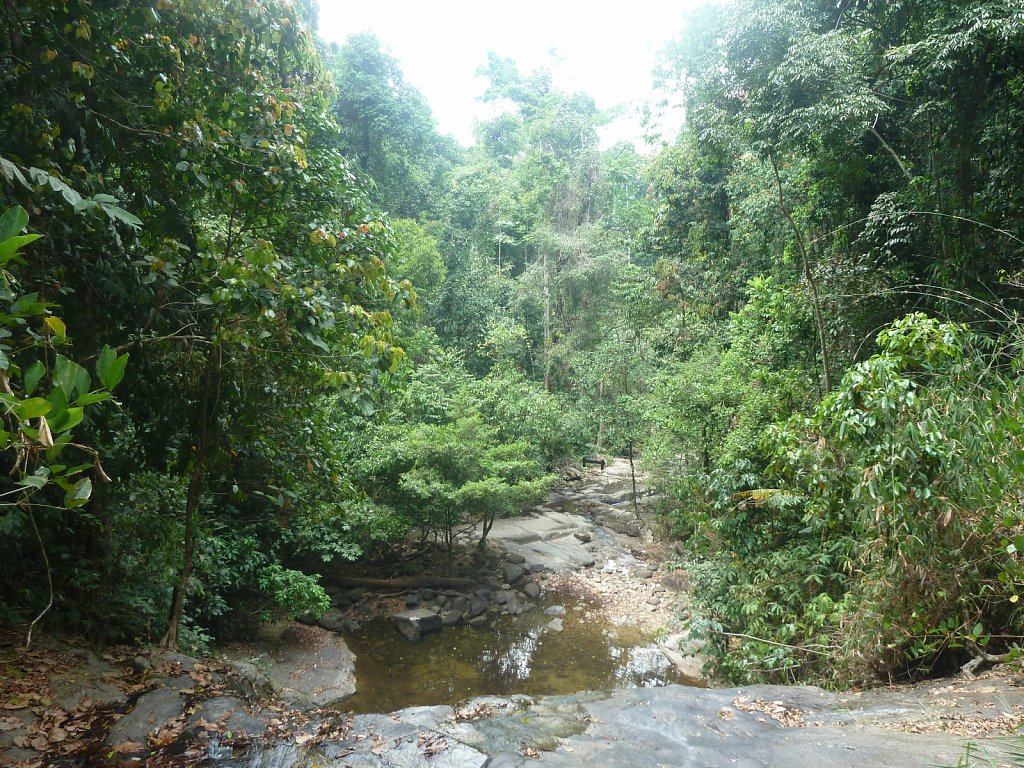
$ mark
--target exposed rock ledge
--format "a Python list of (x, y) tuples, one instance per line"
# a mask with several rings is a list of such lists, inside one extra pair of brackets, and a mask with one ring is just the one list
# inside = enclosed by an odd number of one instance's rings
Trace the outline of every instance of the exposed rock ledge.
[(1000, 742), (987, 738), (1011, 730), (1024, 719), (1024, 691), (1000, 677), (962, 683), (948, 682), (899, 690), (888, 689), (856, 694), (833, 694), (814, 687), (753, 686), (745, 688), (709, 690), (677, 686), (530, 699), (524, 697), (476, 699), (458, 709), (446, 706), (409, 708), (390, 715), (360, 715), (352, 719), (349, 739), (303, 748), (290, 742), (219, 763), (226, 766), (430, 766), (442, 768), (522, 768), (539, 756), (544, 766), (623, 768), (659, 768), (663, 766), (827, 768), (874, 767), (909, 768), (924, 765), (956, 765), (968, 737), (992, 756), (999, 754)]

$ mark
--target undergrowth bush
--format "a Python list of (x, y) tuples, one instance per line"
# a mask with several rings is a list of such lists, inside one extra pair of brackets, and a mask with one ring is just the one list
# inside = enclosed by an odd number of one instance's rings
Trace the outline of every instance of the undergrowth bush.
[(808, 416), (797, 416), (769, 428), (761, 444), (771, 458), (759, 490), (717, 494), (694, 532), (706, 559), (691, 566), (697, 610), (706, 623), (720, 672), (733, 680), (813, 681), (837, 684), (930, 672), (945, 659), (964, 661), (972, 644), (1000, 651), (1013, 647), (1021, 632), (1019, 595), (1024, 586), (1020, 552), (1024, 547), (1021, 506), (1024, 459), (1021, 430), (1024, 413), (1019, 393), (1020, 337), (994, 339), (973, 333), (965, 327), (913, 313), (894, 323), (878, 336), (879, 353), (851, 367), (839, 387)]

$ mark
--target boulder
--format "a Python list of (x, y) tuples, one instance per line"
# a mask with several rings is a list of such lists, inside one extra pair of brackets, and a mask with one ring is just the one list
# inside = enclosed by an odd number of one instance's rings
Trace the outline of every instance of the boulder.
[(523, 592), (529, 599), (536, 599), (539, 597), (541, 590), (540, 586), (535, 582), (530, 582), (523, 586)]
[(260, 663), (273, 687), (283, 699), (297, 706), (327, 707), (340, 702), (356, 692), (354, 655), (336, 633), (314, 627), (305, 627), (296, 624), (287, 626), (278, 637), (260, 646)]
[(189, 708), (194, 710), (187, 720), (188, 725), (196, 730), (201, 728), (211, 730), (219, 726), (224, 730), (232, 732), (232, 737), (243, 737), (250, 738), (261, 736), (267, 728), (262, 721), (246, 713), (243, 702), (230, 696), (217, 696)]
[(675, 571), (664, 574), (660, 580), (662, 586), (672, 591), (682, 592), (689, 591), (690, 587), (690, 582), (688, 577), (683, 571)]
[(317, 622), (319, 626), (330, 631), (339, 632), (345, 629), (345, 616), (339, 611), (333, 608), (326, 611)]
[(460, 611), (452, 609), (453, 610), (448, 610), (441, 614), (442, 626), (454, 626), (460, 624), (463, 618), (463, 613)]
[[(100, 704), (125, 703), (129, 697), (111, 682), (119, 676), (121, 671), (89, 651), (75, 659), (75, 666), (50, 675), (49, 681), (54, 700), (63, 708), (69, 711), (74, 710), (84, 699)], [(148, 662), (144, 657), (137, 657)]]
[(553, 632), (558, 633), (563, 631), (563, 622), (562, 618), (554, 618), (544, 626), (545, 631)]
[(502, 575), (504, 580), (510, 584), (514, 584), (524, 577), (527, 572), (522, 566), (510, 563), (502, 568)]
[(576, 539), (583, 543), (589, 543), (592, 539), (592, 534), (588, 531), (578, 531), (573, 534)]
[(506, 559), (508, 563), (513, 564), (520, 565), (524, 563), (526, 559), (521, 553), (515, 552), (507, 554)]
[(135, 705), (126, 715), (114, 723), (104, 742), (111, 746), (127, 743), (140, 745), (132, 752), (141, 752), (147, 748), (147, 737), (158, 732), (170, 721), (180, 716), (184, 710), (185, 701), (178, 691), (166, 688), (158, 688), (140, 696)]
[(472, 618), (483, 614), (486, 612), (488, 603), (486, 598), (479, 596), (475, 596), (470, 602), (468, 609), (468, 615)]
[(400, 612), (392, 616), (392, 620), (399, 631), (411, 642), (419, 642), (427, 634), (439, 631), (442, 627), (442, 618), (436, 613), (426, 609), (413, 609)]
[(546, 615), (559, 617), (564, 615), (566, 611), (564, 606), (558, 605), (552, 605), (544, 610), (543, 613)]

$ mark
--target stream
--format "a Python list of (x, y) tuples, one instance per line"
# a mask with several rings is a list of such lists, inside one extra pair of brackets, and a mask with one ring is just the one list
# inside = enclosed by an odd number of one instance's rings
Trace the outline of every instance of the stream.
[[(551, 592), (537, 609), (517, 616), (501, 616), (492, 630), (458, 626), (424, 638), (419, 644), (411, 644), (384, 619), (364, 624), (362, 630), (345, 636), (347, 644), (356, 654), (357, 693), (337, 706), (352, 713), (387, 712), (411, 706), (453, 704), (481, 695), (556, 695), (624, 687), (653, 687), (684, 681), (658, 647), (639, 630), (626, 626), (610, 626), (583, 599)], [(552, 618), (540, 609), (556, 603), (565, 607), (561, 633), (545, 629)]]

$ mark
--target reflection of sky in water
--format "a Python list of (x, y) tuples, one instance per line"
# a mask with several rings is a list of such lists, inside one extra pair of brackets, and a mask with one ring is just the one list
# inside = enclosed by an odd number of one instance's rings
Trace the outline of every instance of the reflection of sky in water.
[(510, 682), (529, 679), (531, 671), (531, 660), (538, 647), (538, 641), (543, 628), (536, 628), (531, 630), (517, 642), (515, 642), (504, 652), (489, 651), (483, 655), (482, 666), (495, 668), (499, 677)]
[(615, 677), (618, 685), (633, 685), (645, 687), (657, 687), (665, 684), (665, 676), (668, 670), (670, 662), (656, 647), (642, 646), (630, 648), (626, 652), (626, 661), (617, 668)]

